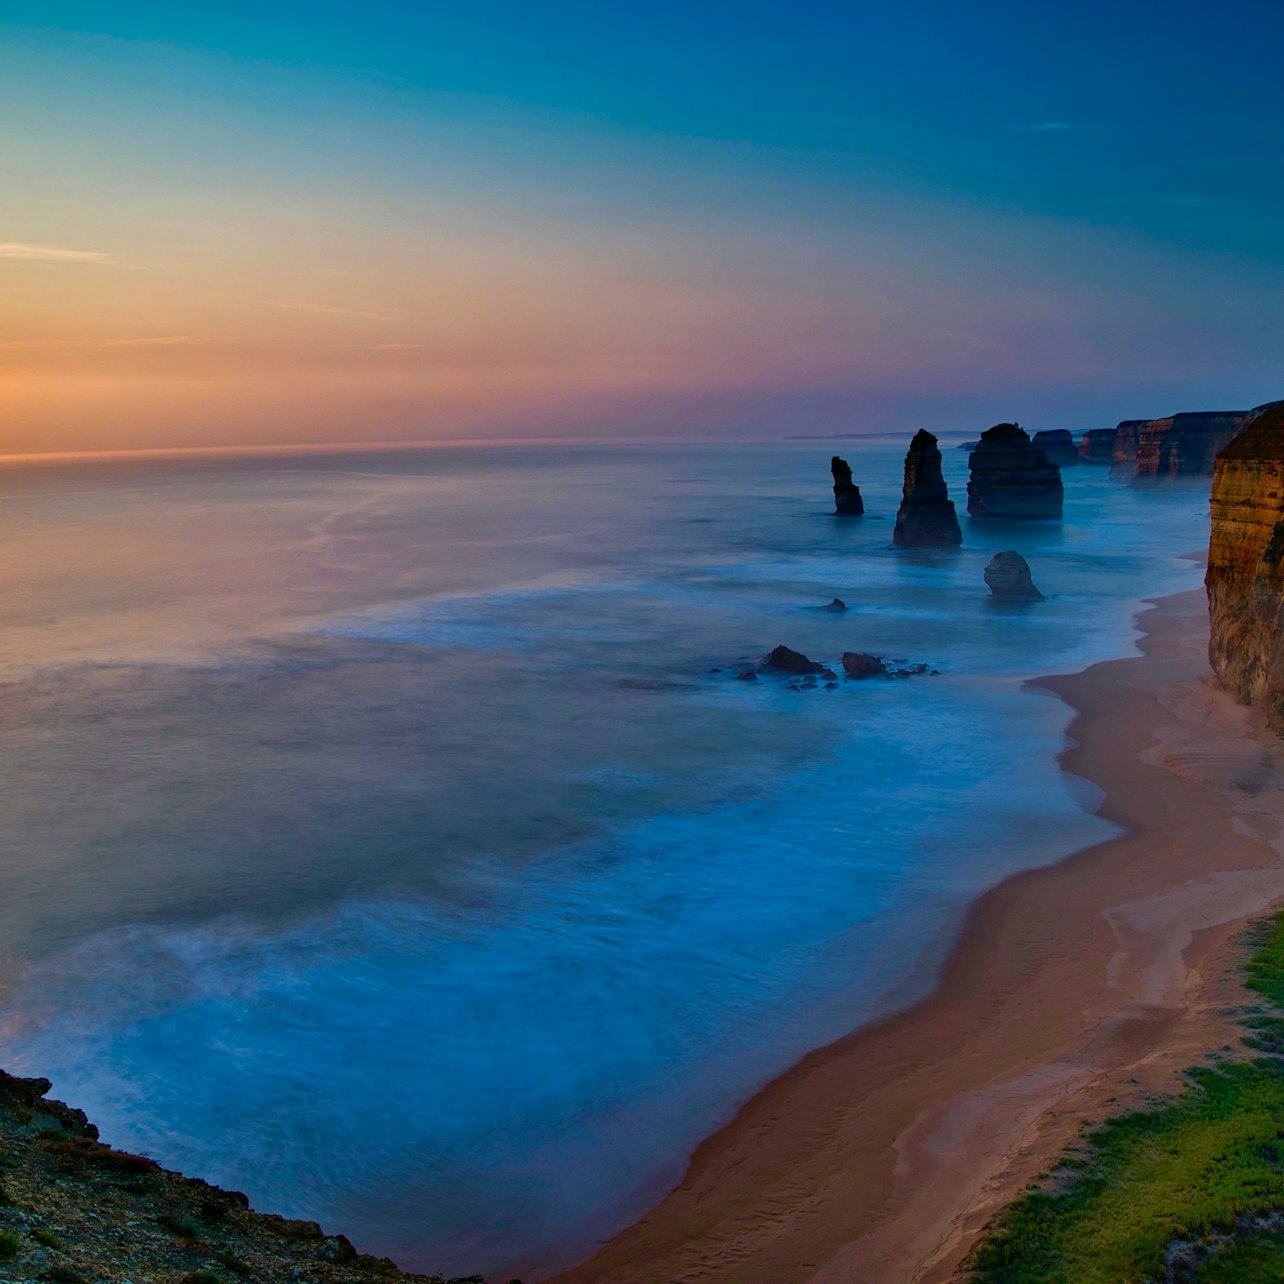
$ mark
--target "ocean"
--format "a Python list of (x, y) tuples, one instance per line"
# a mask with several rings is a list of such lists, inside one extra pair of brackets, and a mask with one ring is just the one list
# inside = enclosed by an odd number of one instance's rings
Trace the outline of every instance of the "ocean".
[[(946, 474), (965, 529), (961, 552), (905, 553), (890, 548), (905, 438), (709, 445), (535, 445), (5, 462), (0, 468), (0, 870), (0, 1066), (47, 1077), (118, 1146), (248, 1194), (257, 1208), (314, 1219), (410, 1269), (534, 1278), (582, 1258), (676, 1183), (694, 1146), (801, 1055), (925, 993), (969, 901), (1013, 871), (1046, 864), (1112, 835), (1092, 786), (1059, 770), (1070, 710), (1026, 680), (1133, 653), (1143, 600), (1198, 586), (1207, 531), (1207, 485), (1128, 488), (1099, 468), (1067, 469), (1064, 523), (979, 523), (964, 517), (967, 454), (943, 439)], [(936, 673), (793, 692), (785, 680), (736, 681), (735, 670), (783, 643), (832, 664), (848, 649), (925, 664)], [(996, 603), (981, 580), (986, 561), (1008, 547), (1024, 553), (1046, 602)], [(829, 454), (851, 461), (868, 516), (833, 518)]]

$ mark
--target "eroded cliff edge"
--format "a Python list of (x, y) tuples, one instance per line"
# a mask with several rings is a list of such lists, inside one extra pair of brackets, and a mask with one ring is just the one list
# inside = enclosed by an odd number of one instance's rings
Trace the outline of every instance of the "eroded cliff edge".
[(148, 1158), (113, 1149), (98, 1141), (98, 1132), (82, 1112), (48, 1098), (49, 1080), (16, 1078), (0, 1071), (0, 1278), (86, 1284), (101, 1280), (163, 1281), (167, 1284), (213, 1284), (244, 1279), (260, 1284), (413, 1284), (446, 1284), (441, 1277), (404, 1273), (388, 1260), (359, 1254), (343, 1235), (326, 1235), (316, 1223), (254, 1212), (245, 1196), (167, 1171)]
[(1211, 529), (1206, 583), (1210, 614), (1209, 662), (1224, 687), (1241, 702), (1264, 709), (1276, 731), (1284, 731), (1284, 501), (1284, 402), (1274, 402), (1251, 413), (1246, 427), (1216, 456), (1211, 497)]

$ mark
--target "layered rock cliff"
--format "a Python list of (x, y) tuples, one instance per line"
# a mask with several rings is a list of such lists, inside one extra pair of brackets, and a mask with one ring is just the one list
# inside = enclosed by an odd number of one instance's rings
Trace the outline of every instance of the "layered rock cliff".
[(1035, 447), (1043, 450), (1050, 460), (1060, 468), (1077, 465), (1080, 461), (1079, 450), (1070, 431), (1065, 429), (1037, 431), (1031, 440)]
[(1209, 662), (1224, 687), (1241, 702), (1263, 708), (1277, 731), (1284, 732), (1284, 402), (1274, 402), (1252, 413), (1246, 426), (1217, 456), (1212, 484), (1210, 544), (1206, 579), (1210, 616)]
[(833, 456), (831, 460), (831, 472), (833, 479), (833, 489), (835, 500), (835, 516), (857, 517), (864, 515), (864, 507), (859, 488), (853, 483), (851, 466), (839, 456)]
[(1079, 448), (1079, 455), (1082, 462), (1107, 464), (1111, 464), (1118, 428), (1087, 430), (1082, 436)]
[(894, 546), (905, 548), (928, 547), (958, 547), (962, 542), (961, 528), (942, 473), (942, 457), (935, 436), (920, 429), (912, 439), (905, 461), (903, 498), (897, 514), (893, 537)]
[(976, 517), (1003, 519), (1060, 519), (1063, 507), (1063, 486), (1059, 468), (1044, 451), (1035, 446), (1022, 428), (1012, 422), (993, 426), (983, 434), (969, 461), (968, 513)]
[(1245, 425), (1249, 411), (1223, 411), (1219, 412), (1190, 412), (1148, 422), (1140, 429), (1134, 476), (1140, 480), (1162, 477), (1211, 475), (1217, 454), (1230, 443)]
[(1134, 419), (1120, 422), (1116, 427), (1111, 460), (1111, 472), (1132, 475), (1135, 471), (1140, 432), (1148, 420)]

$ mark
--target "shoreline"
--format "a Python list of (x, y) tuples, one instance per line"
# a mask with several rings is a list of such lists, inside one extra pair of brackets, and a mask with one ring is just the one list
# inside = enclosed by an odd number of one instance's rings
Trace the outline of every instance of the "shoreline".
[(1155, 601), (1138, 618), (1142, 656), (1103, 661), (1078, 674), (1037, 679), (1028, 685), (1055, 693), (1074, 710), (1060, 767), (1099, 786), (1105, 795), (1097, 813), (1121, 825), (1124, 832), (1051, 866), (1015, 874), (974, 901), (930, 995), (811, 1054), (755, 1095), (728, 1125), (699, 1145), (681, 1183), (640, 1220), (608, 1241), (588, 1261), (548, 1278), (551, 1284), (671, 1284), (692, 1279), (767, 1284), (951, 1280), (982, 1226), (1073, 1140), (1083, 1119), (1097, 1119), (1144, 1094), (1174, 1087), (1174, 1074), (1228, 1041), (1225, 1009), (1236, 1000), (1230, 965), (1243, 924), (1283, 897), (1284, 750), (1256, 715), (1215, 688), (1206, 664), (1207, 617), (1202, 589)]

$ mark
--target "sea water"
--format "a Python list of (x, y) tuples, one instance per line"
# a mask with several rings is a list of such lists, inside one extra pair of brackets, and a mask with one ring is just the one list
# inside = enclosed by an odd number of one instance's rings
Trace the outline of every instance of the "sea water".
[[(903, 440), (691, 446), (521, 446), (29, 463), (0, 468), (0, 798), (0, 1065), (47, 1077), (117, 1145), (249, 1194), (256, 1207), (314, 1219), (411, 1268), (535, 1277), (583, 1257), (677, 1182), (693, 1147), (802, 1054), (923, 993), (969, 901), (1002, 878), (1111, 836), (1092, 787), (1058, 769), (1070, 711), (1026, 680), (1133, 653), (1141, 601), (1199, 585), (1207, 485), (1128, 488), (1097, 467), (1067, 469), (1064, 523), (964, 523), (962, 551), (911, 554), (890, 548)], [(734, 673), (781, 642), (834, 666), (847, 649), (928, 665), (926, 675), (794, 692), (786, 680), (738, 681)], [(1007, 547), (1023, 552), (1047, 601), (1013, 604), (988, 597), (982, 568)], [(868, 516), (834, 519), (827, 466), (834, 447), (852, 463)], [(962, 514), (967, 455), (945, 441), (946, 476)]]

